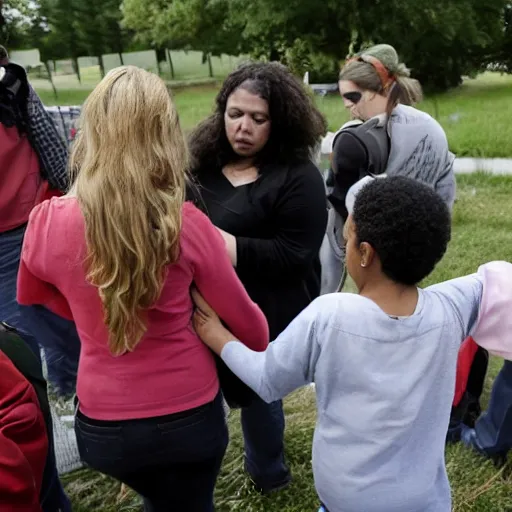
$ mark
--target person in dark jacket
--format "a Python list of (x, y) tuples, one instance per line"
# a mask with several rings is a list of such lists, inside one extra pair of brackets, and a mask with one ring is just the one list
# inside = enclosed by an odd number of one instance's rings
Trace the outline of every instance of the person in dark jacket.
[[(288, 325), (320, 292), (320, 270), (319, 251), (327, 223), (327, 206), (322, 176), (311, 160), (315, 148), (326, 131), (326, 123), (302, 84), (282, 65), (275, 63), (250, 63), (243, 65), (228, 76), (217, 97), (215, 113), (197, 127), (190, 139), (193, 180), (197, 186), (192, 196), (203, 208), (224, 238), (232, 263), (249, 294), (266, 315), (270, 330), (270, 339), (275, 339)], [(282, 488), (290, 482), (291, 476), (284, 457), (284, 416), (281, 401), (267, 404), (255, 396), (249, 405), (242, 408), (241, 416), (244, 436), (246, 469), (259, 491), (266, 493)]]
[(32, 386), (35, 392), (45, 423), (48, 440), (48, 452), (45, 463), (39, 498), (39, 502), (43, 512), (71, 512), (71, 504), (62, 487), (57, 470), (53, 434), (53, 425), (47, 391), (47, 384), (43, 375), (40, 361), (17, 331), (6, 323), (0, 322), (0, 353), (7, 357), (14, 366)]
[(48, 439), (43, 415), (34, 388), (4, 353), (0, 350), (0, 499), (2, 511), (7, 512), (21, 511), (26, 512), (41, 512), (40, 497), (44, 469), (47, 457)]

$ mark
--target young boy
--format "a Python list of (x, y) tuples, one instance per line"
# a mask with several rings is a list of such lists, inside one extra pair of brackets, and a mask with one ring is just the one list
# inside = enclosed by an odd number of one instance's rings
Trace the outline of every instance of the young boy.
[[(422, 289), (417, 286), (434, 268), (444, 255), (450, 238), (450, 214), (442, 199), (429, 187), (401, 176), (374, 180), (362, 187), (354, 201), (350, 193), (347, 202), (349, 216), (345, 228), (347, 269), (360, 294), (329, 294), (316, 300), (263, 352), (257, 354), (236, 341), (201, 297), (194, 294), (198, 308), (193, 319), (198, 335), (225, 361), (229, 368), (266, 401), (279, 399), (307, 383), (316, 382), (318, 417), (313, 444), (313, 470), (317, 492), (326, 512), (451, 512), (450, 488), (444, 462), (444, 448), (455, 384), (456, 363), (459, 347), (475, 326), (487, 280), (496, 278), (496, 272), (486, 272), (486, 265), (479, 273)], [(512, 302), (508, 299), (493, 314), (501, 314)], [(502, 262), (501, 271), (512, 274), (511, 265)]]

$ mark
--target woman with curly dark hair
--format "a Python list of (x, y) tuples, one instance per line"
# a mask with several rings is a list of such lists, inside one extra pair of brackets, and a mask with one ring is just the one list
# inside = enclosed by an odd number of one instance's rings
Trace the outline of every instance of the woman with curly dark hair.
[[(191, 136), (190, 145), (193, 162), (192, 174), (197, 184), (202, 205), (223, 236), (233, 265), (252, 299), (258, 304), (267, 317), (271, 339), (276, 338), (287, 326), (320, 293), (320, 272), (319, 251), (326, 226), (327, 215), (325, 189), (320, 172), (311, 161), (313, 151), (326, 131), (326, 122), (300, 82), (282, 65), (275, 63), (249, 63), (242, 66), (229, 75), (218, 94), (214, 113), (197, 127)], [(284, 416), (281, 401), (267, 404), (255, 395), (242, 410), (241, 416), (245, 442), (246, 469), (259, 491), (266, 493), (282, 488), (289, 483), (291, 476), (284, 459)]]

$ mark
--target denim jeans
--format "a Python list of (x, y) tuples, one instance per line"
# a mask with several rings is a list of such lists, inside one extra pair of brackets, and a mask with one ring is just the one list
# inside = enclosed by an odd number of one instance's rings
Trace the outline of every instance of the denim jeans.
[(246, 469), (257, 486), (265, 492), (281, 486), (289, 481), (290, 473), (284, 458), (284, 435), (285, 421), (282, 402), (278, 401), (268, 404), (257, 396), (250, 406), (242, 409), (241, 414), (242, 427), (244, 436), (246, 464)]
[(512, 449), (512, 361), (505, 361), (503, 366), (494, 383), (491, 394), (489, 405), (487, 410), (477, 421), (475, 425), (476, 440), (479, 446), (489, 455), (504, 454)]
[(42, 306), (20, 306), (23, 325), (31, 332), (35, 334), (37, 340), (44, 350), (47, 369), (47, 378), (56, 393), (60, 396), (68, 397), (76, 392), (76, 382), (80, 350), (80, 342), (74, 322), (69, 321), (56, 315)]
[(16, 293), (17, 277), (25, 228), (24, 226), (17, 229), (0, 234), (0, 320), (7, 322), (18, 330), (37, 356), (40, 357), (39, 346), (44, 349), (48, 368), (48, 380), (59, 394), (67, 395), (74, 393), (76, 385), (76, 376), (80, 346), (76, 329), (73, 323), (57, 316), (42, 307), (21, 307), (16, 300)]
[(213, 402), (191, 410), (166, 416), (124, 421), (104, 421), (89, 419), (78, 411), (75, 423), (78, 447), (82, 460), (94, 469), (119, 480), (143, 496), (146, 512), (186, 511), (191, 512), (214, 512), (213, 495), (215, 485), (228, 442), (228, 432), (220, 393)]

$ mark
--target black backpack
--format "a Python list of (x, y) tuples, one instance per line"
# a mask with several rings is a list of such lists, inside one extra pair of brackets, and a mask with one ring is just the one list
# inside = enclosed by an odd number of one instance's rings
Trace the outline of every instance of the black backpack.
[(0, 322), (0, 350), (6, 355), (21, 374), (28, 380), (35, 390), (43, 415), (48, 426), (51, 427), (51, 415), (47, 392), (47, 384), (42, 372), (41, 362), (25, 342), (20, 336), (16, 329), (4, 322)]
[[(326, 180), (327, 196), (331, 207), (328, 214), (328, 222), (324, 239), (320, 251), (320, 258), (322, 266), (321, 294), (331, 293), (342, 290), (346, 277), (344, 249), (341, 243), (342, 232), (346, 214), (345, 201), (345, 194), (352, 185), (359, 180), (369, 175), (373, 176), (385, 173), (389, 156), (390, 144), (385, 118), (377, 117), (360, 124), (344, 125), (334, 136), (332, 147), (332, 152), (341, 151), (337, 143), (341, 134), (358, 142), (358, 146), (363, 146), (366, 157), (361, 163), (356, 173), (352, 173), (346, 177), (344, 184), (338, 188), (336, 183), (337, 179), (331, 167)], [(329, 271), (324, 270), (329, 267)]]
[(336, 143), (341, 133), (346, 134), (360, 142), (365, 149), (366, 153), (366, 166), (360, 169), (359, 180), (368, 175), (378, 175), (384, 173), (386, 169), (390, 150), (390, 141), (387, 130), (387, 123), (380, 117), (375, 117), (363, 123), (342, 128), (336, 133), (333, 142), (333, 153), (336, 149)]
[(17, 126), (19, 133), (28, 133), (27, 123), (28, 117), (27, 107), (29, 92), (29, 88), (27, 76), (25, 70), (17, 64), (10, 63), (0, 67), (0, 123), (7, 127)]

